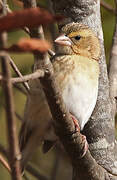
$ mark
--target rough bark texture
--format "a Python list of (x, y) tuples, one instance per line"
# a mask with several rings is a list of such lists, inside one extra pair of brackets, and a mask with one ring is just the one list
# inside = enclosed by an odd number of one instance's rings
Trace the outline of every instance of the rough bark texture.
[[(61, 26), (70, 22), (80, 22), (85, 24), (91, 27), (96, 33), (99, 38), (101, 45), (102, 53), (101, 51), (100, 68), (99, 90), (97, 104), (93, 113), (90, 120), (85, 127), (83, 132), (86, 136), (89, 144), (89, 149), (96, 162), (106, 169), (106, 170), (112, 174), (113, 174), (117, 175), (117, 171), (116, 150), (116, 146), (114, 130), (114, 119), (112, 113), (112, 106), (109, 95), (109, 85), (106, 65), (105, 58), (103, 43), (103, 36), (100, 18), (100, 1), (98, 0), (74, 0), (76, 1), (70, 0), (66, 1), (62, 0), (53, 0), (53, 6), (56, 13), (58, 13), (62, 14), (66, 17), (67, 17), (60, 25), (59, 23), (59, 28), (61, 31)], [(77, 175), (74, 177), (78, 176), (79, 172), (75, 171)]]

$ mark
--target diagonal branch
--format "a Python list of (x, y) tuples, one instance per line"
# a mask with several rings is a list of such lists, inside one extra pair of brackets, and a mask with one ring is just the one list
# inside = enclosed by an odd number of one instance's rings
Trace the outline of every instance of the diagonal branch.
[[(39, 173), (39, 171), (38, 171), (29, 164), (28, 164), (26, 168), (27, 171), (32, 175), (38, 179), (43, 180), (48, 180), (46, 177)], [(8, 160), (8, 153), (6, 149), (5, 149), (3, 145), (0, 144), (0, 151)], [(6, 161), (6, 163), (7, 163), (7, 162)]]
[(38, 171), (29, 164), (28, 164), (26, 168), (27, 171), (32, 175), (38, 179), (43, 180), (49, 180), (47, 178), (39, 173), (39, 171)]
[[(15, 64), (10, 56), (8, 56), (8, 58), (10, 62), (10, 64), (15, 72), (16, 72), (17, 75), (22, 78), (23, 76), (17, 67), (16, 64)], [(23, 84), (27, 91), (29, 92), (29, 88), (30, 90), (28, 83), (27, 82), (23, 82)]]
[(0, 146), (0, 151), (8, 160), (9, 157), (8, 152), (1, 143)]
[[(25, 95), (27, 95), (27, 91), (25, 91), (25, 89), (19, 85), (17, 84), (13, 84), (14, 88), (15, 88)], [(1, 80), (2, 80), (2, 79), (1, 78)]]
[(2, 164), (8, 171), (10, 174), (11, 170), (10, 167), (8, 163), (3, 157), (0, 153), (0, 161)]

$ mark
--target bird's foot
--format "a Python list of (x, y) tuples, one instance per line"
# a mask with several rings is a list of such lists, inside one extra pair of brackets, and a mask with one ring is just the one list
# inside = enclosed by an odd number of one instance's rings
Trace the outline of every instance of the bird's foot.
[[(89, 146), (87, 140), (86, 141), (86, 136), (85, 136), (81, 134), (82, 142), (84, 145), (81, 156), (79, 157), (82, 158), (85, 156), (85, 155), (87, 151)], [(72, 119), (75, 125), (75, 128), (76, 132), (80, 132), (80, 127), (78, 123), (78, 120), (70, 113)]]
[(84, 157), (89, 147), (88, 143), (86, 139), (86, 136), (82, 135), (81, 134), (83, 145), (84, 143), (83, 151), (81, 157), (81, 158)]
[(80, 132), (80, 127), (78, 123), (78, 120), (71, 114), (70, 114), (75, 126), (75, 130), (79, 132)]

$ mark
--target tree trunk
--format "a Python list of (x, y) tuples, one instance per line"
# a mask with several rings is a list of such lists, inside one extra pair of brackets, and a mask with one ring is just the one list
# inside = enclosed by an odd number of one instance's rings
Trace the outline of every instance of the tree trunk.
[[(63, 15), (66, 17), (64, 21), (59, 24), (59, 29), (61, 32), (61, 27), (65, 24), (67, 24), (71, 22), (79, 22), (87, 25), (93, 29), (97, 35), (100, 41), (101, 47), (100, 69), (99, 88), (98, 98), (96, 106), (94, 111), (90, 119), (90, 120), (85, 127), (82, 134), (86, 135), (88, 143), (89, 143), (89, 149), (92, 156), (100, 166), (101, 166), (109, 172), (108, 177), (108, 178), (117, 179), (113, 176), (109, 175), (110, 174), (117, 176), (117, 160), (116, 162), (117, 157), (115, 136), (114, 127), (115, 129), (114, 122), (114, 118), (112, 112), (112, 106), (109, 95), (109, 84), (107, 72), (107, 68), (105, 58), (104, 48), (103, 41), (103, 35), (100, 16), (100, 1), (98, 0), (74, 0), (76, 1), (70, 0), (65, 1), (63, 0), (51, 0), (53, 1), (53, 5), (55, 12)], [(76, 165), (74, 165), (74, 180), (82, 179), (82, 180), (86, 179), (85, 174), (83, 178), (82, 175), (82, 171), (81, 173), (82, 165), (82, 160), (74, 163), (75, 162), (71, 162)], [(91, 179), (91, 177), (87, 177), (87, 179)], [(103, 179), (102, 176), (100, 176), (100, 179)], [(106, 175), (105, 178), (106, 180)]]

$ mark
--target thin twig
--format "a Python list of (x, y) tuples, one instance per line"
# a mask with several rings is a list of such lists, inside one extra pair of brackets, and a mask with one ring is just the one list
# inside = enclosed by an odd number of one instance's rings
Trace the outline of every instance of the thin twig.
[(49, 180), (47, 178), (39, 173), (39, 169), (38, 171), (29, 164), (26, 166), (26, 170), (31, 174), (38, 179), (43, 180)]
[[(23, 121), (22, 117), (16, 112), (15, 111), (15, 116), (21, 121)], [(3, 103), (1, 103), (4, 109), (5, 108), (6, 108), (5, 104)], [(0, 147), (1, 148), (3, 149), (4, 148)], [(1, 146), (1, 145), (0, 144), (0, 146)], [(2, 149), (0, 149), (0, 150), (1, 150)]]
[(48, 50), (48, 53), (52, 58), (55, 54), (55, 52), (51, 50)]
[[(19, 70), (14, 62), (10, 56), (8, 56), (8, 58), (10, 62), (10, 64), (15, 72), (16, 72), (17, 75), (22, 78), (23, 76)], [(27, 82), (23, 82), (23, 84), (27, 91), (29, 92), (30, 88)]]
[[(14, 105), (13, 98), (12, 85), (10, 79), (11, 77), (9, 65), (8, 61), (7, 56), (1, 56), (2, 73), (5, 79), (2, 82), (3, 91), (5, 96), (6, 108), (7, 126), (8, 136), (9, 152), (9, 161), (11, 169), (11, 172), (12, 180), (22, 180), (20, 169), (19, 157), (18, 156), (20, 153), (18, 145), (18, 139), (16, 133), (16, 125), (15, 116)], [(0, 41), (2, 48), (6, 47), (6, 33), (2, 33), (0, 37), (1, 43)], [(5, 15), (7, 14), (6, 5), (7, 5), (7, 1), (5, 0), (3, 0), (3, 15)]]
[(10, 167), (8, 163), (3, 157), (0, 153), (0, 161), (2, 164), (8, 171), (9, 172), (11, 173), (11, 171)]
[(25, 95), (27, 95), (27, 91), (25, 91), (25, 89), (19, 85), (17, 84), (13, 84), (13, 87), (17, 89), (22, 93)]
[(1, 57), (2, 65), (2, 69), (3, 75), (5, 78), (3, 82), (2, 80), (4, 94), (5, 94), (6, 107), (7, 125), (8, 135), (9, 149), (10, 157), (10, 161), (12, 172), (12, 179), (21, 180), (20, 166), (18, 158), (19, 153), (18, 144), (18, 140), (16, 134), (16, 127), (15, 116), (14, 109), (13, 98), (12, 87), (11, 83), (10, 78), (9, 64), (7, 59), (5, 58), (7, 57)]
[(21, 116), (16, 112), (15, 113), (16, 117), (22, 122), (23, 122), (23, 120)]
[[(31, 74), (20, 77), (13, 78), (9, 79), (11, 80), (11, 83), (16, 84), (14, 83), (19, 83), (26, 82), (27, 81), (36, 79), (44, 76), (44, 71), (43, 70), (39, 70)], [(5, 80), (3, 79), (5, 78), (1, 77), (0, 76), (1, 80)]]
[(24, 82), (35, 79), (39, 78), (44, 76), (44, 71), (40, 70), (37, 71), (31, 74), (23, 76), (19, 78), (11, 78), (11, 82), (14, 83), (19, 83)]
[(25, 28), (21, 28), (29, 35), (30, 35), (30, 32), (28, 28), (27, 27), (23, 27)]
[(2, 79), (2, 75), (0, 73), (0, 82)]
[[(32, 175), (38, 179), (44, 180), (48, 180), (48, 179), (39, 173), (39, 169), (38, 171), (29, 164), (28, 164), (26, 168), (27, 171)], [(8, 153), (6, 149), (5, 149), (3, 145), (0, 144), (0, 151), (8, 160)]]
[(116, 10), (111, 6), (103, 0), (100, 1), (102, 2), (100, 2), (102, 7), (103, 7), (107, 10), (114, 14), (116, 14)]
[[(11, 13), (12, 11), (9, 7), (8, 3), (7, 5), (6, 3), (6, 9), (7, 13)], [(4, 4), (2, 0), (0, 0), (0, 4), (3, 9), (4, 5)]]
[(0, 151), (8, 160), (9, 155), (8, 157), (8, 152), (2, 144), (0, 144)]

